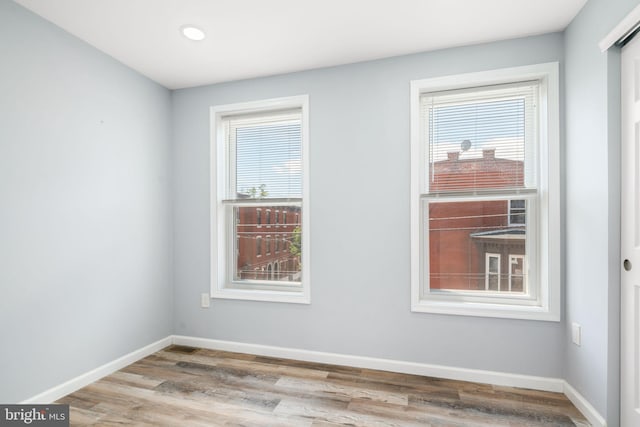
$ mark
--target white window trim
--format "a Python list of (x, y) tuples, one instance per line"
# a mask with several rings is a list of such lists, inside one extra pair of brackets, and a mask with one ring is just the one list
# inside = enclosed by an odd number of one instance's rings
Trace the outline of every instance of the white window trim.
[[(559, 103), (559, 66), (557, 62), (548, 63), (412, 81), (410, 97), (411, 127), (411, 308), (413, 312), (550, 321), (560, 321), (561, 297), (560, 243), (558, 237), (560, 232)], [(535, 280), (539, 281), (539, 296), (535, 305), (501, 304), (497, 302), (477, 302), (454, 297), (442, 299), (424, 298), (421, 290), (422, 264), (421, 235), (422, 231), (421, 204), (421, 168), (422, 154), (420, 128), (420, 97), (422, 93), (458, 89), (495, 84), (513, 83), (528, 80), (542, 80), (540, 115), (546, 115), (547, 120), (539, 125), (539, 156), (548, 162), (540, 161), (538, 199), (539, 206), (537, 252), (538, 268)]]
[[(310, 304), (310, 259), (311, 254), (310, 235), (309, 159), (309, 95), (288, 97), (216, 106), (211, 107), (211, 143), (210, 147), (211, 217), (211, 243), (211, 298), (246, 300)], [(227, 270), (228, 266), (227, 242), (228, 236), (224, 219), (224, 207), (222, 202), (225, 196), (225, 172), (227, 168), (225, 164), (225, 137), (222, 124), (224, 117), (241, 114), (261, 113), (291, 109), (301, 109), (302, 123), (301, 131), (302, 135), (302, 225), (301, 236), (304, 247), (301, 260), (302, 269), (300, 290), (248, 289), (241, 289), (229, 287)]]

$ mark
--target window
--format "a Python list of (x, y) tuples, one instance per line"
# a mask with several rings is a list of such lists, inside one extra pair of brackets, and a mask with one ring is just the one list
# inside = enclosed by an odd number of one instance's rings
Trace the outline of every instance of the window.
[[(262, 254), (262, 238), (261, 236), (257, 236), (255, 239), (256, 245), (255, 253), (257, 257), (260, 257)], [(239, 253), (240, 249), (238, 248), (239, 249), (235, 252)], [(238, 241), (240, 240), (238, 239), (237, 239)]]
[(501, 268), (500, 262), (501, 256), (498, 254), (486, 253), (485, 260), (485, 290), (490, 291), (501, 291), (500, 281)]
[(287, 212), (285, 211), (283, 211), (282, 216), (282, 224), (285, 225), (287, 224), (287, 219), (286, 221), (287, 216)]
[[(293, 97), (222, 106), (212, 108), (212, 170), (217, 172), (212, 176), (212, 297), (300, 303), (309, 303), (310, 290), (309, 277), (308, 177), (308, 96)], [(279, 223), (279, 213), (282, 209), (285, 222), (285, 210), (295, 213), (296, 221), (278, 229), (279, 236), (265, 236), (264, 248), (258, 230)], [(280, 247), (281, 240), (291, 242), (289, 247)], [(281, 270), (282, 264), (287, 266), (286, 272)]]
[(277, 227), (279, 224), (279, 212), (277, 209), (275, 212), (275, 223)]
[(558, 63), (553, 63), (415, 81), (411, 85), (412, 115), (411, 222), (412, 232), (412, 310), (423, 312), (560, 321), (559, 263), (560, 246), (557, 238), (549, 237), (559, 235), (559, 149)]
[(508, 214), (509, 222), (509, 226), (521, 226), (525, 225), (526, 221), (526, 210), (525, 205), (526, 201), (522, 199), (518, 199), (514, 200), (509, 200), (509, 210)]
[(525, 259), (523, 255), (509, 255), (509, 263), (508, 290), (512, 292), (526, 292), (526, 288), (524, 270), (525, 272), (524, 259)]

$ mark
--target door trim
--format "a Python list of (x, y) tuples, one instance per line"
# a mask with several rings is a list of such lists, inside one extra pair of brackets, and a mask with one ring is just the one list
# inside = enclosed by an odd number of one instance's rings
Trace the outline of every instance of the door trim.
[(628, 14), (600, 41), (599, 46), (601, 52), (605, 52), (610, 48), (615, 45), (626, 40), (628, 36), (634, 33), (640, 23), (640, 3)]

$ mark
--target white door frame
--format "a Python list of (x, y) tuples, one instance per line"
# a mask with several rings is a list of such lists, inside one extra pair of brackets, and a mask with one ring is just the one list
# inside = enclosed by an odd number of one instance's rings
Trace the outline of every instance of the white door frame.
[[(638, 361), (640, 357), (640, 340), (638, 330), (640, 326), (640, 252), (640, 222), (637, 218), (640, 214), (640, 204), (636, 201), (640, 196), (640, 182), (636, 178), (640, 172), (640, 149), (634, 141), (639, 140), (640, 112), (640, 79), (633, 76), (634, 68), (639, 67), (633, 62), (640, 63), (640, 35), (636, 36), (640, 29), (640, 5), (638, 5), (599, 43), (602, 53), (611, 48), (622, 49), (621, 62), (621, 160), (620, 167), (621, 189), (620, 212), (621, 216), (620, 255), (620, 406), (620, 419), (621, 427), (630, 427), (640, 425), (640, 369)], [(631, 271), (626, 271), (626, 264), (622, 260), (631, 260)]]
[(620, 324), (621, 332), (620, 369), (621, 403), (620, 414), (622, 427), (640, 426), (640, 266), (640, 143), (640, 68), (640, 37), (636, 37), (623, 48), (621, 60), (621, 96), (622, 106), (621, 134), (622, 138), (621, 155), (621, 257), (624, 261), (621, 267), (621, 293)]

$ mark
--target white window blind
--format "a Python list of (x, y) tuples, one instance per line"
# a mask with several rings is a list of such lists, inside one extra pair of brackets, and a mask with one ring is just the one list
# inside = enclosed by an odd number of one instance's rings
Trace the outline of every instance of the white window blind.
[[(537, 110), (538, 82), (524, 82), (522, 83), (498, 85), (475, 88), (422, 94), (420, 102), (421, 115), (424, 119), (422, 128), (424, 141), (428, 142), (424, 160), (428, 167), (424, 169), (423, 193), (432, 193), (463, 190), (532, 188), (536, 186)], [(500, 172), (488, 173), (477, 159), (486, 159), (497, 165)]]
[(300, 199), (302, 195), (302, 150), (301, 115), (299, 111), (278, 112), (267, 116), (237, 116), (228, 119), (228, 146), (231, 164), (235, 167), (230, 167), (229, 190), (227, 198), (232, 200), (252, 198), (257, 199)]

